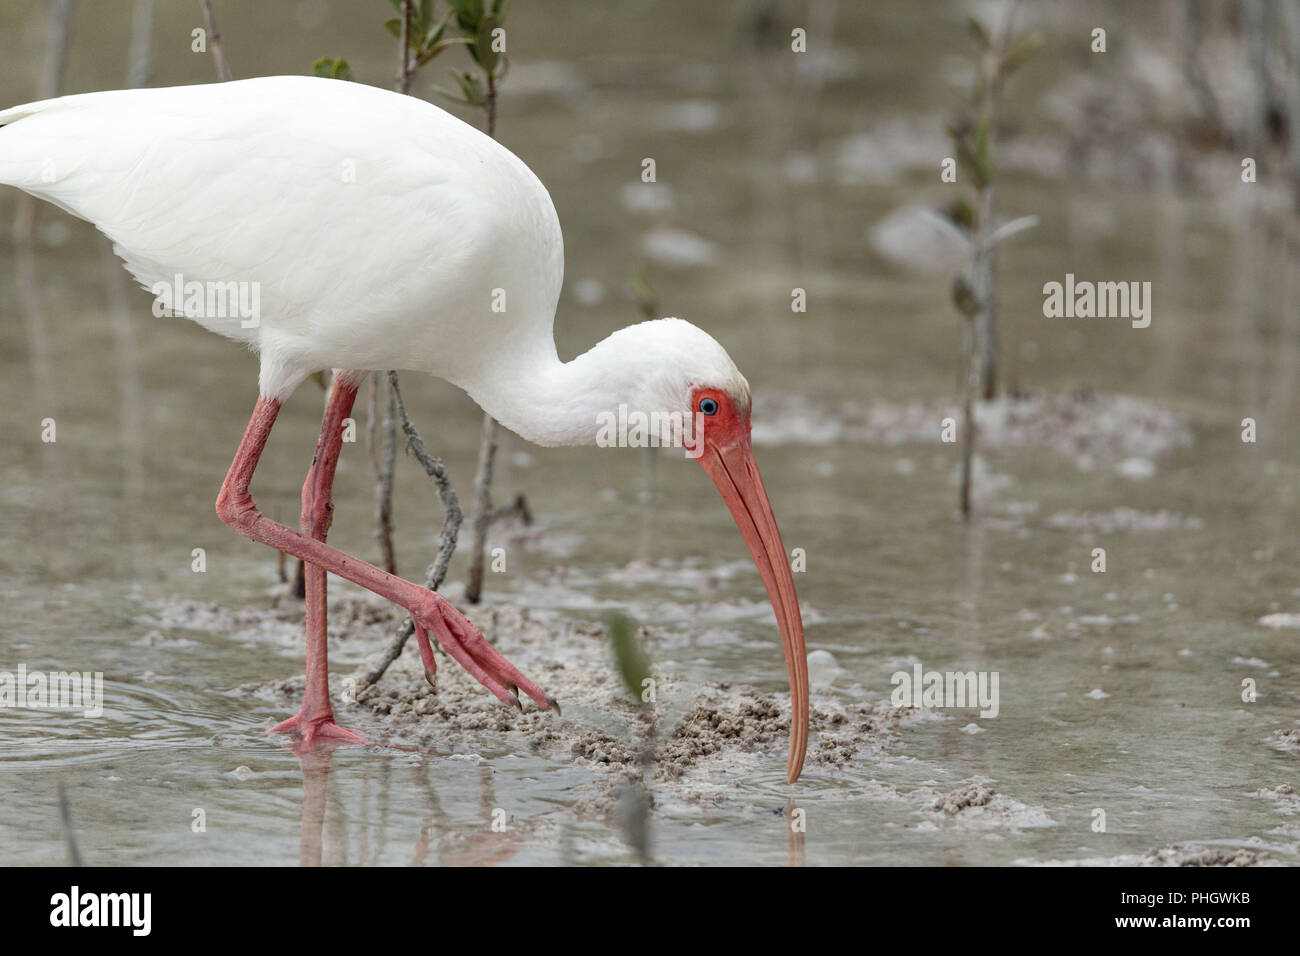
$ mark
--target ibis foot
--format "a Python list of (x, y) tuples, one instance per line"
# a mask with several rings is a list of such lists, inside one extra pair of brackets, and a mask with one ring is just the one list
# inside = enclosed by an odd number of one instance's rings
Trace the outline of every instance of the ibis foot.
[(370, 745), (374, 743), (359, 733), (336, 724), (330, 712), (311, 717), (305, 718), (302, 709), (298, 714), (268, 729), (267, 734), (284, 734), (293, 733), (299, 735), (300, 739), (294, 748), (296, 753), (305, 752), (317, 744), (328, 741), (343, 744)]

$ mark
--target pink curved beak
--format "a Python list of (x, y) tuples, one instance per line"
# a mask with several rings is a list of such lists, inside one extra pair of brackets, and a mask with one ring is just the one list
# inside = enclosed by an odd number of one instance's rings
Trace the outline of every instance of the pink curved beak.
[(791, 694), (791, 733), (786, 778), (791, 784), (798, 779), (805, 759), (809, 726), (809, 691), (806, 650), (801, 617), (791, 570), (778, 527), (753, 454), (750, 436), (746, 435), (721, 447), (706, 439), (699, 461), (716, 485), (742, 534), (761, 575), (773, 606), (784, 647)]

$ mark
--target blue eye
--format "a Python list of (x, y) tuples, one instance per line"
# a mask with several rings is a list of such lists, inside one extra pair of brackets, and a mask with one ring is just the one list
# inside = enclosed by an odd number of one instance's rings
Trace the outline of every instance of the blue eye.
[(716, 414), (718, 410), (718, 405), (717, 401), (711, 398), (702, 398), (699, 403), (698, 407), (700, 412), (707, 416), (711, 416)]

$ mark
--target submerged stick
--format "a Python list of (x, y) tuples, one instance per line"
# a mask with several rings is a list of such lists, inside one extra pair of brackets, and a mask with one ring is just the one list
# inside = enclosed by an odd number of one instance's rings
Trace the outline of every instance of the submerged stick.
[(83, 867), (84, 863), (77, 843), (71, 820), (70, 808), (64, 785), (60, 780), (56, 786), (57, 799), (61, 828), (68, 855), (70, 866)]

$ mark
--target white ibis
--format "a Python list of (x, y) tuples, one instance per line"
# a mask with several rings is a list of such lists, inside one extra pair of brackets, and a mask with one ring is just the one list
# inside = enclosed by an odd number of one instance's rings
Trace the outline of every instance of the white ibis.
[[(622, 328), (568, 363), (558, 358), (552, 328), (563, 275), (563, 236), (549, 193), (524, 163), (494, 140), (426, 101), (358, 84), (306, 77), (269, 77), (219, 84), (72, 95), (0, 111), (0, 183), (14, 185), (98, 226), (136, 279), (166, 301), (174, 288), (186, 297), (169, 307), (222, 335), (245, 342), (260, 354), (260, 391), (251, 419), (216, 501), (219, 518), (247, 537), (298, 557), (306, 563), (306, 692), (300, 711), (271, 732), (297, 732), (304, 747), (323, 739), (366, 743), (362, 736), (335, 724), (330, 703), (326, 651), (326, 573), (333, 573), (383, 596), (410, 612), (426, 670), (435, 667), (428, 634), (505, 704), (520, 707), (519, 689), (548, 710), (556, 701), (514, 667), (443, 597), (325, 544), (332, 513), (331, 488), (344, 430), (360, 382), (369, 370), (415, 370), (455, 383), (507, 428), (540, 445), (595, 445), (603, 423), (620, 409), (703, 424), (700, 460), (736, 520), (769, 593), (784, 646), (793, 703), (787, 777), (793, 783), (802, 769), (808, 733), (808, 677), (801, 617), (788, 560), (750, 445), (750, 387), (722, 347), (700, 328), (673, 317)], [(316, 454), (302, 491), (301, 531), (263, 516), (249, 494), (250, 481), (282, 404), (304, 377), (324, 369), (336, 370)], [(214, 306), (213, 290), (257, 309)]]

